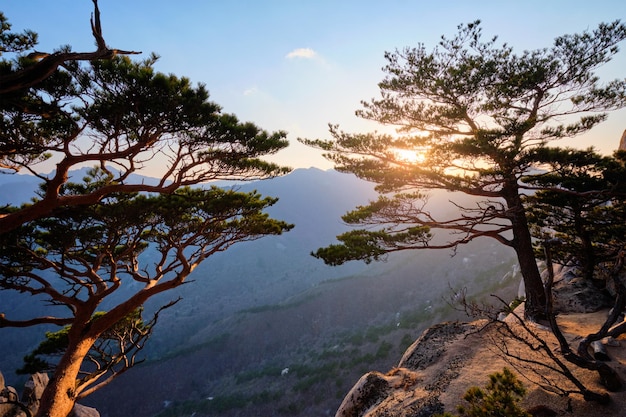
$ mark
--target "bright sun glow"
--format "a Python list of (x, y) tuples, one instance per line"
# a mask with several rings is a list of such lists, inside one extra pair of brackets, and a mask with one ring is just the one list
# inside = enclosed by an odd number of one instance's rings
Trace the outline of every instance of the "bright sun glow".
[(413, 150), (403, 149), (399, 149), (395, 151), (396, 157), (399, 161), (407, 163), (413, 163), (417, 164), (425, 162), (425, 155), (421, 152)]

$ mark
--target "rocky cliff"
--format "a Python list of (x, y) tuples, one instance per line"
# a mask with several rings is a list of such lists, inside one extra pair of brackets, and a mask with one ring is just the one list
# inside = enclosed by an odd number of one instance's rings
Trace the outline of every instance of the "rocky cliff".
[[(485, 386), (490, 375), (507, 367), (515, 371), (527, 388), (527, 394), (521, 405), (535, 416), (557, 416), (582, 417), (603, 415), (626, 416), (626, 396), (623, 391), (610, 393), (610, 404), (602, 406), (585, 400), (579, 395), (558, 395), (552, 384), (557, 381), (561, 388), (570, 389), (569, 383), (556, 373), (542, 369), (539, 378), (520, 362), (512, 360), (511, 356), (521, 357), (540, 363), (549, 363), (549, 359), (526, 345), (502, 337), (502, 329), (496, 321), (479, 320), (470, 322), (447, 322), (430, 327), (408, 348), (399, 363), (387, 373), (371, 372), (361, 377), (343, 401), (335, 417), (425, 417), (444, 412), (454, 413), (467, 389), (472, 386)], [(592, 286), (587, 286), (568, 270), (562, 270), (557, 277), (556, 293), (561, 312), (558, 316), (559, 325), (572, 345), (579, 339), (598, 330), (608, 314), (605, 296)], [(626, 349), (622, 346), (626, 340), (623, 334), (618, 340), (604, 340), (605, 348), (612, 366), (626, 382)], [(596, 373), (570, 366), (577, 378), (595, 392), (606, 392)], [(524, 323), (545, 340), (555, 353), (559, 351), (557, 342), (547, 327), (534, 323)], [(520, 327), (519, 317), (523, 317), (523, 310), (517, 310), (517, 316), (510, 315), (502, 320), (513, 328)], [(510, 356), (503, 354), (508, 350)]]

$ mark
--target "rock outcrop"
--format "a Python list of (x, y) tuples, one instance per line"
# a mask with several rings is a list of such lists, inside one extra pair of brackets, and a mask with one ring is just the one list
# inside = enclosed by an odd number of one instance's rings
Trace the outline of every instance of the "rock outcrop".
[[(556, 266), (554, 272), (554, 283), (553, 287), (554, 307), (555, 311), (562, 313), (589, 313), (612, 307), (612, 298), (606, 290), (598, 288), (594, 283), (581, 277), (576, 273), (576, 269), (571, 267), (562, 267)], [(541, 277), (546, 278), (547, 272), (544, 271)]]
[[(44, 373), (39, 373), (31, 375), (25, 385), (20, 398), (18, 391), (13, 387), (9, 386), (5, 386), (5, 379), (0, 371), (0, 417), (26, 417), (35, 415), (39, 408), (39, 400), (49, 380), (48, 375)], [(78, 404), (77, 403), (69, 417), (100, 417), (99, 413), (96, 409)]]
[(397, 367), (386, 374), (371, 372), (363, 376), (345, 398), (335, 417), (410, 417), (427, 417), (444, 411), (444, 407), (439, 397), (446, 389), (452, 380), (458, 377), (459, 371), (469, 357), (461, 352), (452, 352), (447, 349), (450, 344), (477, 330), (478, 323), (469, 323), (447, 322), (430, 327), (408, 348)]
[(42, 394), (49, 381), (49, 376), (45, 373), (37, 373), (30, 376), (26, 383), (25, 383), (20, 402), (26, 404), (33, 414), (39, 409), (39, 403)]
[[(500, 332), (501, 327), (484, 319), (469, 323), (449, 322), (430, 327), (409, 347), (396, 367), (387, 373), (371, 372), (363, 376), (346, 396), (337, 412), (335, 417), (426, 417), (445, 412), (454, 412), (457, 406), (463, 402), (463, 396), (470, 386), (484, 386), (489, 380), (489, 376), (507, 367), (522, 374), (528, 393), (521, 405), (534, 416), (590, 417), (600, 415), (626, 416), (626, 393), (611, 392), (611, 404), (603, 406), (585, 401), (581, 395), (559, 396), (525, 379), (534, 375), (527, 368), (515, 368), (514, 363), (504, 352), (540, 363), (549, 363), (549, 359), (527, 345), (510, 340)], [(559, 313), (557, 320), (573, 346), (580, 337), (596, 332), (607, 317), (610, 297), (605, 290), (579, 279), (570, 269), (558, 269), (556, 273), (554, 292)], [(625, 344), (626, 337), (622, 337), (603, 346), (612, 360), (612, 365), (622, 380), (626, 379), (626, 352), (621, 346)], [(597, 373), (569, 365), (572, 372), (589, 388), (597, 392), (605, 392)], [(559, 352), (558, 344), (547, 327), (534, 323), (527, 323), (550, 344), (552, 352)], [(550, 388), (548, 380), (567, 388), (569, 382), (546, 368), (541, 376), (545, 388)], [(503, 320), (511, 326), (520, 326), (518, 319), (511, 315)], [(523, 317), (523, 303), (516, 312), (518, 317)]]

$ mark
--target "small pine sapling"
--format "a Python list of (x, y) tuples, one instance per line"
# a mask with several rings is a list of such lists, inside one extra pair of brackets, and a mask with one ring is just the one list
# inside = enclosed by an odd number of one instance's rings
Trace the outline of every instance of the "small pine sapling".
[[(489, 376), (490, 380), (484, 389), (477, 387), (470, 387), (462, 398), (469, 404), (456, 406), (460, 416), (475, 417), (530, 417), (531, 415), (519, 406), (519, 403), (526, 393), (526, 390), (523, 385), (509, 369), (505, 367), (501, 373), (497, 372)], [(446, 413), (437, 417), (454, 417), (454, 414)]]

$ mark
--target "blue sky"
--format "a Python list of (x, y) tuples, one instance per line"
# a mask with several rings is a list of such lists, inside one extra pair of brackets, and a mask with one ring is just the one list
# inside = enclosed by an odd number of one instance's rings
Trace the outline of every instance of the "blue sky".
[[(441, 35), (454, 36), (458, 24), (481, 19), (485, 36), (496, 35), (519, 51), (550, 46), (556, 36), (595, 28), (598, 23), (619, 19), (626, 20), (626, 3), (622, 0), (541, 0), (509, 1), (476, 0), (414, 1), (404, 0), (309, 0), (193, 0), (100, 0), (104, 38), (111, 47), (142, 51), (146, 56), (152, 51), (161, 56), (156, 69), (206, 84), (214, 101), (243, 120), (249, 120), (268, 130), (286, 130), (293, 145), (278, 155), (280, 162), (293, 167), (333, 167), (314, 150), (296, 143), (296, 137), (329, 138), (327, 123), (339, 124), (346, 131), (362, 131), (382, 128), (353, 115), (362, 101), (378, 96), (377, 83), (383, 78), (384, 52), (423, 43), (429, 48), (436, 45)], [(39, 51), (49, 51), (68, 43), (77, 51), (90, 51), (95, 49), (88, 21), (93, 8), (90, 0), (0, 0), (0, 7), (13, 25), (13, 30), (32, 29), (40, 34)], [(615, 112), (602, 126), (566, 145), (581, 147), (593, 146), (605, 153), (612, 152), (626, 126), (626, 111)], [(623, 51), (599, 73), (604, 80), (626, 77), (626, 44), (622, 44)]]

